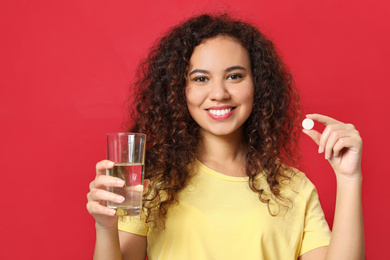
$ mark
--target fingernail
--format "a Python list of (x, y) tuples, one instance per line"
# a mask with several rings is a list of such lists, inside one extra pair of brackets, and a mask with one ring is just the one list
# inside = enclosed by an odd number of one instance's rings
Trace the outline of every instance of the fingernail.
[(323, 150), (322, 146), (319, 146), (318, 153), (322, 153), (323, 151)]
[(116, 199), (117, 202), (121, 203), (126, 199), (122, 196), (117, 196)]
[(325, 153), (325, 159), (329, 159), (330, 157), (329, 153)]
[(122, 186), (125, 184), (125, 181), (124, 181), (120, 179), (116, 181), (117, 185)]
[(108, 168), (109, 167), (113, 167), (115, 164), (115, 163), (110, 161), (110, 162), (107, 163)]
[(110, 215), (116, 215), (116, 210), (112, 209), (109, 209), (108, 212)]

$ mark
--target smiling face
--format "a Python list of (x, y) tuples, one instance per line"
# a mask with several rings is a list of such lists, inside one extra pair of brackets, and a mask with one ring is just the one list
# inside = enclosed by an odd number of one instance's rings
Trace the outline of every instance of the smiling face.
[(250, 115), (253, 107), (254, 87), (249, 55), (247, 51), (239, 42), (232, 38), (224, 36), (220, 36), (206, 40), (195, 48), (191, 57), (187, 77), (186, 96), (187, 104), (190, 114), (200, 127), (200, 131), (201, 135), (210, 134), (220, 136), (225, 135), (238, 134), (242, 135), (243, 125)]

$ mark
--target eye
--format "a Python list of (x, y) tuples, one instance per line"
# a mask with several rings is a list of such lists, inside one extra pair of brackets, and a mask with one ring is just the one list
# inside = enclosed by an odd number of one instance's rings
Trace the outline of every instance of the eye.
[(232, 74), (227, 77), (228, 80), (237, 80), (243, 78), (243, 76), (241, 74), (237, 73), (236, 74)]
[(193, 81), (200, 82), (207, 82), (208, 80), (208, 78), (203, 76), (201, 76), (194, 78)]

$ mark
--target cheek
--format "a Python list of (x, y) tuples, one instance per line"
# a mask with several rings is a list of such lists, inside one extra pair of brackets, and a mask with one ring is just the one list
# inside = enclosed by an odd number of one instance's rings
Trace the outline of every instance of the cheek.
[(253, 105), (254, 97), (254, 87), (250, 85), (246, 85), (248, 86), (243, 86), (239, 88), (236, 89), (232, 95), (236, 97), (242, 104)]
[(241, 93), (241, 102), (246, 105), (245, 106), (247, 113), (251, 113), (253, 109), (254, 99), (254, 89), (253, 87), (249, 87), (245, 92), (244, 89)]
[(252, 82), (246, 89), (248, 91), (244, 91), (247, 102), (251, 102), (253, 105), (254, 95), (254, 86)]
[(192, 92), (191, 90), (187, 88), (185, 92), (185, 96), (188, 108), (190, 108), (192, 106), (193, 102), (193, 96), (191, 92)]
[(204, 95), (201, 90), (197, 90), (191, 87), (188, 87), (186, 90), (186, 98), (188, 108), (193, 107), (199, 106), (203, 103), (204, 99)]
[(194, 94), (192, 90), (186, 90), (186, 101), (188, 109), (189, 112), (192, 117), (194, 117), (194, 114), (197, 106), (196, 97)]
[(254, 92), (253, 88), (251, 89), (246, 93), (245, 92), (245, 96), (244, 97), (247, 102), (253, 103), (254, 97)]

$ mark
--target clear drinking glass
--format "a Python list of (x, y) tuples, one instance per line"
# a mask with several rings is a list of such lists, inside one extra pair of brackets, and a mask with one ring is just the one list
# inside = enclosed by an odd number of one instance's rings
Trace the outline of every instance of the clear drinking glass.
[(117, 211), (116, 215), (127, 216), (139, 216), (141, 212), (144, 174), (145, 154), (146, 140), (146, 135), (139, 133), (107, 133), (107, 152), (108, 160), (112, 161), (116, 164), (113, 168), (106, 171), (106, 175), (117, 177), (125, 181), (124, 187), (107, 187), (108, 191), (115, 193), (124, 197), (125, 199), (123, 203), (107, 202), (107, 206), (116, 210)]

